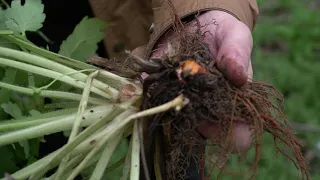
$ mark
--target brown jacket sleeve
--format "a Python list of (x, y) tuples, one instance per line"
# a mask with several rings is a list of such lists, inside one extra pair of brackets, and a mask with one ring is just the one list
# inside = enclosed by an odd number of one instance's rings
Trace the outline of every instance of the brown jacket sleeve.
[[(172, 22), (168, 5), (165, 0), (89, 0), (95, 15), (102, 20), (106, 22), (109, 26), (106, 31), (105, 46), (106, 44), (108, 52), (111, 56), (115, 55), (112, 50), (114, 46), (122, 42), (126, 44), (126, 48), (131, 50), (142, 45), (147, 44), (146, 58), (148, 58), (153, 47), (156, 42), (160, 37), (170, 26)], [(193, 14), (200, 12), (211, 10), (221, 10), (229, 13), (247, 25), (250, 29), (252, 31), (255, 25), (259, 12), (256, 0), (171, 0), (175, 7), (180, 18), (183, 18)], [(155, 29), (151, 35), (151, 37), (148, 31), (152, 23), (155, 23)]]
[(147, 44), (149, 40), (149, 29), (153, 21), (153, 13), (150, 0), (89, 0), (92, 9), (95, 16), (106, 23), (108, 26), (105, 31), (105, 35), (104, 44), (108, 53), (109, 57), (120, 57), (114, 50), (117, 46), (124, 44), (126, 49), (131, 50), (139, 46)]

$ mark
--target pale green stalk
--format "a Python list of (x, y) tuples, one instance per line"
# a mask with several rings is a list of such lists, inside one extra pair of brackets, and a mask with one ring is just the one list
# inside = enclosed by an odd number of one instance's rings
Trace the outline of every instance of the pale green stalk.
[[(55, 103), (46, 104), (42, 107), (47, 110), (54, 109), (65, 109), (77, 107), (79, 104), (79, 102), (53, 102)], [(93, 103), (91, 102), (90, 101), (90, 97), (89, 99), (89, 103)]]
[[(74, 115), (66, 116), (64, 117), (59, 120), (54, 121), (45, 123), (35, 126), (16, 131), (11, 132), (1, 135), (0, 136), (0, 146), (9, 144), (23, 140), (35, 138), (41, 136), (50, 134), (66, 130), (70, 130), (75, 120), (76, 114), (72, 114)], [(113, 110), (112, 105), (107, 105), (103, 106), (100, 106), (90, 109), (94, 111), (93, 113), (88, 110), (84, 113), (84, 118), (82, 122), (81, 121), (81, 126), (86, 126), (99, 122), (100, 118), (103, 117), (107, 116)]]
[(131, 159), (130, 176), (130, 180), (139, 180), (140, 170), (140, 142), (138, 133), (138, 120), (136, 120), (134, 124), (132, 140), (132, 144)]
[[(60, 151), (63, 149), (59, 149), (43, 158), (24, 168), (13, 174), (12, 175), (14, 178), (19, 179), (24, 179), (30, 176), (30, 175), (40, 171), (41, 169), (42, 168), (50, 163), (54, 163), (52, 165), (53, 167), (59, 164), (59, 161), (57, 161), (53, 162), (53, 158), (57, 156), (59, 152), (60, 153), (64, 154), (65, 153)], [(65, 151), (69, 150), (70, 154), (70, 157), (74, 157), (79, 155), (81, 154), (85, 154), (92, 149), (95, 144), (95, 143), (92, 142), (99, 142), (104, 136), (102, 132), (97, 132), (99, 133), (95, 133), (80, 143), (77, 147), (70, 150), (72, 148), (64, 147), (64, 148), (68, 149), (66, 150)], [(123, 112), (117, 118), (121, 120), (135, 112), (131, 110)], [(108, 120), (112, 120), (111, 118)]]
[[(19, 69), (25, 71), (32, 72), (32, 73), (47, 77), (52, 78), (54, 79), (59, 77), (59, 80), (73, 86), (78, 88), (83, 89), (85, 85), (82, 81), (78, 81), (75, 79), (69, 76), (65, 76), (65, 75), (58, 72), (28, 64), (19, 62), (17, 61), (1, 58), (0, 59), (0, 65), (8, 66)], [(110, 98), (110, 95), (107, 94), (99, 89), (94, 87), (93, 89), (92, 87), (92, 91), (106, 98)], [(0, 48), (1, 50), (1, 46)]]
[(114, 152), (116, 148), (119, 144), (121, 142), (123, 135), (119, 133), (120, 134), (116, 134), (114, 139), (111, 141), (107, 142), (107, 145), (103, 151), (100, 158), (90, 179), (91, 180), (98, 180), (102, 179), (102, 177), (106, 169), (110, 159)]
[[(77, 71), (71, 68), (53, 61), (39, 56), (27, 53), (20, 51), (7, 48), (3, 47), (0, 47), (0, 54), (3, 56), (15, 59), (19, 61), (27, 62), (28, 63), (43, 67), (51, 70), (55, 72), (59, 72), (61, 74), (65, 74), (74, 72), (78, 72)], [(93, 79), (93, 86), (103, 91), (108, 94), (115, 99), (118, 95), (119, 92), (115, 89), (107, 85), (102, 82), (95, 79), (94, 81)], [(88, 75), (87, 75), (83, 73), (77, 73), (70, 75), (70, 76), (79, 81), (84, 82), (86, 81)]]
[(58, 120), (59, 120), (65, 116), (53, 116), (50, 118), (41, 118), (32, 120), (22, 121), (23, 120), (17, 121), (9, 120), (1, 121), (0, 124), (0, 132), (7, 131), (16, 130), (32, 126), (36, 126), (47, 122), (52, 122)]
[[(93, 78), (97, 76), (99, 72), (100, 71), (96, 71), (92, 73), (88, 76), (88, 78), (82, 96), (78, 110), (78, 111), (75, 122), (74, 122), (71, 133), (68, 140), (68, 143), (72, 142), (75, 138), (79, 132), (82, 118), (86, 108), (87, 107), (88, 99), (92, 85), (91, 85)], [(62, 161), (57, 171), (57, 175), (56, 175), (55, 179), (59, 180), (69, 159), (69, 155), (67, 155)]]
[(108, 80), (111, 80), (116, 82), (120, 84), (119, 85), (120, 87), (124, 85), (129, 84), (133, 85), (136, 89), (136, 93), (139, 94), (143, 93), (142, 92), (142, 87), (138, 85), (137, 84), (132, 82), (125, 78), (109, 72), (107, 71), (102, 71), (98, 74), (102, 77)]
[[(78, 163), (82, 161), (85, 156), (85, 154), (81, 154), (77, 156), (72, 158), (67, 164), (66, 167), (63, 172), (65, 174), (67, 172), (72, 171), (70, 170), (78, 164)], [(57, 172), (55, 173), (48, 178), (51, 180), (56, 179), (57, 177)]]
[(88, 100), (92, 86), (92, 82), (95, 76), (96, 77), (98, 75), (99, 71), (95, 71), (89, 75), (83, 92), (79, 107), (76, 119), (72, 129), (72, 131), (69, 138), (68, 143), (70, 142), (78, 135), (79, 131), (80, 128), (81, 120), (86, 109), (88, 102)]
[[(65, 172), (64, 172), (62, 177), (60, 178), (64, 180), (66, 179), (70, 176), (74, 169), (75, 164), (76, 166), (80, 161), (81, 163), (81, 160), (79, 161), (76, 163), (77, 162), (73, 162), (73, 166), (72, 167), (69, 161), (68, 164)], [(93, 158), (91, 158), (85, 166), (84, 169), (88, 168), (89, 167), (98, 161), (101, 155), (101, 153), (96, 154)]]
[(69, 58), (53, 52), (41, 48), (35, 45), (27, 39), (17, 34), (14, 34), (13, 36), (13, 31), (9, 30), (1, 30), (0, 33), (0, 35), (7, 35), (5, 36), (1, 36), (16, 44), (20, 46), (21, 47), (28, 49), (30, 51), (40, 55), (41, 56), (51, 59), (62, 64), (64, 64), (70, 67), (73, 67), (79, 69), (89, 69), (93, 68), (94, 69), (98, 69), (98, 68), (89, 64), (76, 60)]
[(132, 136), (129, 144), (128, 153), (127, 153), (125, 161), (122, 172), (122, 176), (121, 176), (120, 180), (126, 180), (128, 179), (129, 171), (130, 173), (131, 159), (131, 154), (133, 154), (129, 152), (132, 152), (132, 144), (133, 138)]
[[(80, 155), (83, 157), (77, 159), (73, 161), (74, 160), (69, 161), (65, 170), (62, 175), (61, 179), (66, 179), (70, 176), (73, 171), (75, 166), (81, 162), (85, 156), (82, 154)], [(99, 152), (97, 155), (96, 155), (92, 158), (91, 158), (84, 168), (85, 169), (92, 165), (98, 161), (101, 155)], [(54, 176), (56, 175), (54, 174), (48, 179), (53, 180)]]
[[(16, 179), (23, 179), (27, 178), (32, 174), (38, 171), (44, 166), (51, 162), (54, 157), (59, 153), (60, 153), (61, 149), (59, 149), (55, 151), (46, 156), (30, 165), (18, 171), (11, 175)], [(86, 142), (83, 142), (80, 144), (74, 149), (69, 153), (71, 153), (70, 157), (75, 157), (79, 155), (85, 154), (93, 148), (94, 144)], [(102, 139), (95, 139), (95, 141), (99, 141)], [(56, 162), (56, 166), (58, 163), (60, 162)], [(3, 179), (2, 179), (0, 180), (5, 180)]]
[[(106, 141), (110, 141), (111, 137), (112, 137), (116, 138), (111, 141), (116, 141), (114, 140), (118, 141), (111, 144), (115, 145), (113, 144), (118, 144), (122, 137), (123, 130), (121, 131), (119, 131), (119, 133), (114, 134), (111, 136), (105, 136), (100, 142), (96, 143), (95, 147), (94, 147), (84, 159), (75, 169), (67, 179), (68, 180), (73, 180), (84, 168), (89, 161), (101, 148), (103, 146), (108, 142)], [(112, 150), (112, 148), (116, 148), (112, 146), (110, 150)], [(101, 173), (100, 171), (99, 174)], [(103, 175), (103, 172), (102, 173)]]
[(166, 111), (172, 108), (176, 108), (174, 109), (179, 110), (187, 103), (187, 100), (181, 95), (170, 101), (162, 105), (145, 110), (138, 112), (129, 116), (124, 119), (118, 120), (116, 119), (109, 123), (108, 126), (111, 129), (107, 131), (105, 130), (98, 136), (109, 136), (113, 134), (118, 132), (121, 129), (128, 124), (134, 119), (152, 115)]
[(86, 139), (93, 133), (99, 129), (107, 122), (113, 119), (121, 113), (124, 110), (116, 106), (113, 106), (115, 107), (111, 110), (111, 114), (110, 114), (104, 118), (98, 121), (94, 124), (90, 126), (79, 134), (79, 135), (75, 140), (70, 143), (63, 146), (60, 150), (46, 166), (41, 167), (39, 171), (37, 171), (31, 179), (39, 179), (49, 170), (50, 170), (55, 167), (57, 163), (61, 161), (61, 159), (69, 153), (73, 149), (82, 142)]
[(47, 89), (51, 86), (63, 76), (67, 76), (77, 73), (86, 72), (90, 72), (95, 70), (93, 69), (83, 69), (85, 70), (80, 70), (76, 72), (69, 73), (61, 75), (61, 76), (56, 78), (50, 82), (50, 83), (44, 86), (37, 88), (37, 92), (38, 91), (42, 90)]
[[(69, 100), (73, 100), (80, 101), (81, 99), (81, 95), (79, 94), (66, 92), (60, 91), (45, 90), (41, 90), (37, 95), (38, 95), (42, 97), (47, 97), (61, 99)], [(0, 87), (15, 91), (21, 93), (30, 95), (34, 95), (36, 93), (34, 89), (23, 87), (18, 86), (2, 82), (0, 82)], [(90, 97), (88, 100), (89, 103), (99, 105), (106, 104), (106, 100), (99, 99)]]
[[(12, 124), (21, 123), (23, 123), (29, 121), (36, 121), (40, 119), (45, 119), (49, 118), (58, 119), (60, 115), (60, 117), (69, 115), (77, 112), (77, 109), (75, 108), (68, 108), (70, 109), (65, 109), (53, 111), (46, 112), (42, 114), (31, 116), (25, 117), (21, 117), (17, 119), (13, 119), (1, 120), (0, 123), (0, 127)], [(5, 130), (7, 129), (2, 129)]]
[[(113, 128), (115, 123), (113, 122), (115, 121), (120, 121), (133, 114), (136, 113), (136, 110), (131, 110), (133, 109), (125, 111), (118, 116), (113, 121), (108, 123), (104, 128), (103, 131), (100, 132), (90, 137), (85, 140), (76, 148), (72, 151), (72, 154), (77, 154), (85, 149), (88, 149), (88, 147), (92, 146), (92, 142), (94, 142), (98, 139), (102, 139), (105, 135), (105, 131), (106, 133), (108, 131), (107, 127), (111, 126)], [(119, 122), (115, 122), (117, 123)], [(109, 129), (111, 129), (110, 127)], [(130, 129), (130, 126), (129, 127)]]

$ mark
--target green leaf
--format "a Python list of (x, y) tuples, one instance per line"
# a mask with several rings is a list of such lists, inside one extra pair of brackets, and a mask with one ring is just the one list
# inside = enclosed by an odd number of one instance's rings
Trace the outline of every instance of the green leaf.
[(97, 18), (88, 18), (87, 16), (82, 19), (82, 20), (75, 28), (72, 34), (64, 41), (63, 42), (60, 47), (59, 54), (75, 59), (83, 61), (94, 54), (98, 48), (97, 43), (99, 43), (104, 37), (102, 30), (107, 26)]
[(41, 2), (41, 0), (27, 0), (23, 6), (21, 5), (21, 1), (19, 0), (13, 0), (11, 4), (11, 8), (9, 8), (5, 11), (5, 15), (6, 19), (5, 23), (8, 29), (19, 32), (23, 34), (27, 31), (36, 31), (42, 27), (46, 16), (43, 12), (44, 10), (44, 6)]
[(5, 112), (9, 114), (16, 119), (20, 118), (21, 116), (22, 118), (22, 112), (20, 108), (17, 104), (10, 102), (6, 103), (4, 103), (0, 106), (4, 109)]
[(0, 167), (0, 174), (2, 178), (5, 172), (6, 173), (12, 173), (17, 170), (18, 170), (18, 166), (17, 168), (14, 160), (14, 156), (12, 151), (10, 147), (11, 146), (2, 146), (4, 147), (0, 147), (1, 160)]
[[(15, 80), (17, 70), (15, 69), (6, 67), (5, 69), (4, 78), (3, 77), (2, 82), (13, 83)], [(11, 97), (11, 91), (6, 89), (0, 89), (0, 104), (9, 102), (9, 101)], [(4, 112), (2, 108), (0, 108), (0, 119), (6, 119), (5, 115), (6, 113)]]
[(33, 109), (29, 111), (30, 115), (33, 116), (41, 115), (42, 114), (38, 111), (34, 109)]

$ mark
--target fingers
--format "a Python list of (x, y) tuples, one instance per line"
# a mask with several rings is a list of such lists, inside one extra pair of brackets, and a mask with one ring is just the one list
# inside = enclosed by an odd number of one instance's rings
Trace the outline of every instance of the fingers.
[(136, 48), (133, 50), (132, 49), (132, 54), (134, 54), (134, 55), (139, 57), (143, 57), (146, 51), (147, 45), (143, 45), (145, 46), (140, 46)]
[(248, 77), (252, 76), (252, 69), (250, 66), (250, 60), (253, 43), (251, 32), (247, 26), (233, 17), (231, 18), (226, 18), (218, 27), (216, 31), (216, 38), (215, 38), (218, 49), (217, 59), (217, 66), (219, 70), (223, 72), (226, 78), (232, 82), (235, 86), (241, 86), (247, 82)]
[[(231, 153), (238, 153), (242, 152), (248, 148), (251, 144), (252, 139), (251, 136), (252, 134), (250, 130), (248, 125), (244, 124), (241, 122), (234, 122), (234, 124), (232, 128), (231, 138), (231, 142), (228, 146), (228, 151), (229, 149)], [(225, 134), (222, 131), (221, 125), (215, 124), (215, 125), (208, 123), (201, 123), (197, 128), (198, 132), (207, 139), (211, 141), (214, 144), (220, 144), (225, 143), (225, 140), (221, 138), (221, 134)]]

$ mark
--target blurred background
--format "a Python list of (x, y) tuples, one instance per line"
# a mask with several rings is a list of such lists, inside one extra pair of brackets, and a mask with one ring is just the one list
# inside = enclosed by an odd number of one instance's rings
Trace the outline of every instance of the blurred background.
[[(254, 47), (252, 60), (255, 80), (264, 81), (274, 85), (284, 95), (285, 105), (285, 113), (288, 119), (292, 124), (296, 131), (296, 135), (306, 142), (305, 155), (308, 159), (311, 167), (312, 179), (320, 179), (320, 0), (258, 0), (260, 12), (260, 16), (256, 27), (253, 34), (254, 42)], [(266, 134), (264, 138), (265, 143), (262, 146), (262, 159), (259, 165), (259, 170), (257, 175), (257, 179), (299, 179), (299, 172), (293, 164), (280, 154), (275, 159), (273, 139)]]
[[(254, 79), (272, 84), (284, 95), (285, 101), (285, 113), (288, 119), (296, 131), (296, 135), (306, 142), (306, 147), (303, 151), (309, 162), (311, 167), (312, 179), (320, 179), (320, 0), (258, 0), (260, 12), (260, 16), (253, 34), (254, 42), (254, 47), (252, 56), (252, 60), (254, 71)], [(73, 29), (81, 20), (86, 15), (92, 16), (89, 4), (85, 1), (43, 0), (45, 7), (46, 20), (41, 31), (51, 39), (52, 43), (48, 45), (51, 51), (57, 52), (61, 43), (68, 35), (72, 33)], [(276, 157), (273, 139), (268, 134), (264, 134), (263, 140), (261, 160), (259, 162), (259, 169), (256, 178), (257, 180), (268, 179), (284, 180), (293, 179), (300, 179), (299, 172), (293, 163), (280, 154)], [(61, 133), (45, 136), (46, 143), (40, 143), (38, 159), (64, 145), (67, 139)], [(239, 166), (237, 157), (233, 157), (228, 168), (229, 171), (234, 171), (245, 170), (251, 166), (249, 159)], [(39, 46), (46, 46), (46, 42), (36, 34), (28, 34), (29, 38)], [(17, 155), (13, 155), (18, 167), (24, 166), (34, 160), (23, 160)], [(101, 43), (97, 54), (104, 57), (106, 56)], [(114, 157), (114, 159), (119, 159), (127, 147), (124, 143), (122, 151), (119, 149), (119, 157)], [(240, 177), (235, 177), (224, 175), (220, 179), (243, 179)], [(0, 172), (6, 168), (8, 163), (0, 162)], [(250, 151), (249, 156), (252, 160), (255, 151)], [(115, 175), (113, 179), (118, 179)], [(117, 173), (116, 169), (113, 173)]]

